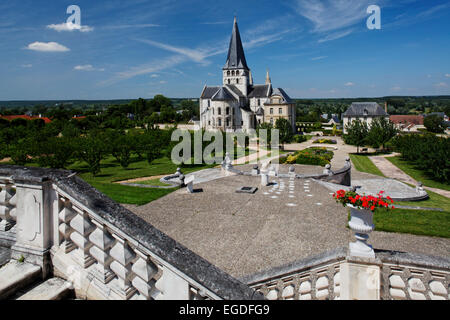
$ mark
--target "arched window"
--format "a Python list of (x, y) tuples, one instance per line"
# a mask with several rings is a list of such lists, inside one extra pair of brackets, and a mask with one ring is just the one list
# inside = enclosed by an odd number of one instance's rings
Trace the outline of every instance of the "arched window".
[(218, 115), (221, 115), (221, 108), (219, 106), (218, 111)]
[(233, 71), (231, 73), (233, 77), (235, 74), (235, 72)]
[(261, 101), (259, 98), (257, 101), (257, 105), (260, 106), (261, 105)]
[(230, 123), (229, 119), (226, 119), (226, 126), (229, 127), (229, 123)]
[(239, 84), (239, 79), (236, 79), (236, 83)]
[(218, 122), (218, 126), (221, 127), (222, 125), (222, 121), (219, 117)]
[(273, 118), (270, 118), (270, 123), (273, 127), (274, 120), (273, 122)]
[(226, 109), (226, 115), (229, 115), (230, 113), (230, 109), (228, 106)]
[(231, 84), (231, 80), (229, 78), (228, 80), (228, 84)]
[(227, 76), (230, 76), (230, 71), (228, 70), (227, 72)]

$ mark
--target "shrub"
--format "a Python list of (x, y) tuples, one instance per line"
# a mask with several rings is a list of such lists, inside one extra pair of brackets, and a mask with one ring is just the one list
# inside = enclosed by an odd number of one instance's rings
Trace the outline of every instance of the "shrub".
[(298, 164), (313, 165), (324, 166), (330, 163), (330, 160), (333, 158), (334, 154), (332, 151), (330, 151), (325, 148), (311, 148), (299, 151), (282, 159), (280, 157), (280, 163), (293, 164)]

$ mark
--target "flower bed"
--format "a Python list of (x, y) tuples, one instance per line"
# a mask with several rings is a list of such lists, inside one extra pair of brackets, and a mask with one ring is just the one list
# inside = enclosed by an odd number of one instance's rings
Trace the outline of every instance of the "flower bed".
[(337, 144), (337, 141), (336, 140), (328, 139), (318, 139), (313, 142), (313, 143), (320, 144)]
[(323, 166), (328, 165), (335, 154), (331, 151), (330, 151), (325, 148), (311, 148), (299, 151), (285, 158), (280, 158), (280, 163), (290, 164), (294, 164), (316, 165)]

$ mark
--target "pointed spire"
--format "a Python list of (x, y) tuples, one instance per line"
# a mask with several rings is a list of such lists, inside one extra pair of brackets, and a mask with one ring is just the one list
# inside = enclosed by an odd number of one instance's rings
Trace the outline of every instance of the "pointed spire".
[(269, 74), (269, 70), (267, 69), (266, 79), (265, 84), (267, 85), (271, 84), (271, 79)]
[(237, 18), (235, 16), (234, 20), (233, 29), (228, 52), (227, 61), (223, 69), (238, 69), (236, 68), (242, 69), (249, 70), (246, 61), (243, 47), (237, 22)]

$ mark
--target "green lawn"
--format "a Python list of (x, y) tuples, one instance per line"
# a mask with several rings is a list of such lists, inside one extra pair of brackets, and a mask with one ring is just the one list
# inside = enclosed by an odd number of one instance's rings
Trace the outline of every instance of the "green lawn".
[(161, 179), (152, 179), (143, 181), (137, 182), (134, 183), (138, 184), (148, 185), (155, 186), (170, 186), (170, 184), (163, 183), (159, 180)]
[(374, 214), (375, 231), (381, 231), (412, 234), (419, 235), (439, 237), (450, 238), (450, 212), (446, 211), (442, 212), (436, 211), (423, 211), (419, 210), (397, 209), (391, 210), (381, 209), (377, 209)]
[(450, 184), (436, 181), (430, 178), (426, 173), (419, 169), (417, 169), (415, 165), (406, 161), (402, 160), (399, 156), (395, 157), (387, 157), (386, 159), (388, 160), (407, 174), (417, 181), (422, 182), (424, 186), (432, 187), (450, 191)]
[(350, 157), (355, 169), (361, 172), (364, 172), (384, 177), (382, 173), (368, 157), (368, 155), (352, 154), (350, 154)]
[(407, 206), (416, 206), (423, 207), (436, 208), (440, 208), (444, 210), (450, 210), (450, 199), (446, 197), (428, 190), (425, 191), (429, 194), (429, 199), (422, 201), (413, 201), (409, 202), (399, 201), (394, 204)]

